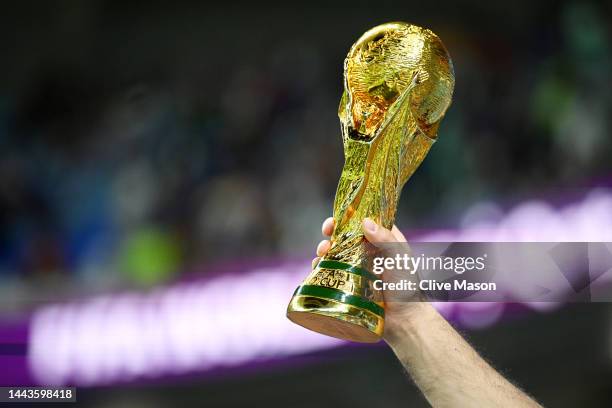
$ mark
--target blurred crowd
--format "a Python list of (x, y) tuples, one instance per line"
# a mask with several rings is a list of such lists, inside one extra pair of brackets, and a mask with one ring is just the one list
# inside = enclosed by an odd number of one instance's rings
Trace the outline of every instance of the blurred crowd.
[(3, 63), (0, 96), (0, 298), (10, 291), (67, 286), (94, 290), (127, 286), (148, 287), (191, 273), (206, 273), (216, 262), (309, 255), (320, 236), (320, 222), (330, 214), (343, 159), (337, 110), (342, 87), (342, 61), (352, 42), (369, 27), (390, 20), (404, 20), (429, 27), (443, 39), (455, 63), (456, 85), (454, 100), (440, 128), (438, 142), (403, 192), (397, 223), (403, 229), (454, 227), (460, 214), (473, 203), (485, 200), (508, 203), (543, 194), (552, 198), (607, 183), (612, 173), (611, 94), (607, 85), (612, 67), (611, 28), (605, 5), (587, 2), (549, 2), (516, 4), (510, 16), (504, 5), (468, 6), (461, 17), (425, 11), (386, 3), (372, 13), (368, 7), (326, 9), (324, 13), (313, 6), (288, 20), (283, 10), (230, 10), (183, 6), (171, 12), (155, 4), (126, 5), (104, 1), (37, 5), (45, 10), (33, 17), (26, 6), (16, 5), (1, 18), (4, 41), (11, 41)]

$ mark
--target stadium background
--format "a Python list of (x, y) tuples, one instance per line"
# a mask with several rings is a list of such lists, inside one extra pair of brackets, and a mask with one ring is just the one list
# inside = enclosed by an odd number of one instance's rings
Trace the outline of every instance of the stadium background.
[[(398, 213), (397, 225), (411, 237), (441, 229), (462, 230), (479, 211), (506, 213), (526, 202), (545, 202), (555, 211), (576, 203), (585, 203), (592, 194), (611, 195), (612, 180), (610, 7), (599, 2), (364, 2), (316, 3), (272, 5), (98, 1), (20, 2), (6, 4), (0, 18), (3, 62), (0, 66), (0, 319), (9, 327), (44, 305), (124, 291), (144, 293), (188, 279), (204, 281), (228, 269), (236, 276), (244, 269), (227, 265), (275, 265), (282, 260), (309, 260), (320, 237), (320, 222), (329, 215), (343, 157), (336, 111), (341, 91), (342, 61), (350, 45), (370, 26), (400, 19), (430, 28), (442, 38), (453, 58), (456, 76), (455, 98), (439, 131), (439, 141), (405, 189)], [(425, 405), (388, 349), (381, 347), (345, 346), (278, 357), (225, 369), (211, 368), (79, 389), (79, 401), (96, 407), (149, 406), (259, 406), (384, 406)], [(486, 324), (461, 329), (484, 356), (547, 406), (608, 406), (612, 398), (612, 323), (608, 304), (563, 305), (542, 313), (517, 304)], [(575, 240), (598, 239), (587, 234)], [(612, 222), (600, 227), (612, 232)]]

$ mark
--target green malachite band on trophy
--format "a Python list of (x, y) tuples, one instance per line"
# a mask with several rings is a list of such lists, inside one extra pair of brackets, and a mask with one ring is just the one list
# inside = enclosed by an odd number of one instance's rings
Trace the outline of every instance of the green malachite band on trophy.
[(359, 296), (351, 295), (338, 290), (321, 286), (309, 285), (304, 285), (297, 288), (293, 296), (300, 295), (315, 296), (334, 300), (365, 309), (379, 316), (384, 318), (384, 308), (376, 303), (363, 298)]
[(320, 268), (329, 269), (343, 270), (363, 277), (369, 279), (373, 281), (381, 279), (379, 277), (365, 269), (342, 262), (331, 260), (321, 260), (317, 266)]

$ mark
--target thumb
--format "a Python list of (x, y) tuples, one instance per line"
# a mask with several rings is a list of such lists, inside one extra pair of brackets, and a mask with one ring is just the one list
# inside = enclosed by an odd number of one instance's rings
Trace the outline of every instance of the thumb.
[(365, 236), (368, 241), (376, 246), (380, 246), (377, 244), (386, 243), (390, 243), (399, 241), (393, 234), (391, 230), (385, 228), (369, 218), (365, 218), (362, 223), (362, 228)]
[[(383, 256), (395, 258), (396, 254), (400, 256), (411, 253), (410, 247), (401, 233), (394, 227), (395, 232), (379, 225), (369, 218), (365, 218), (362, 223), (362, 228), (366, 239), (378, 249)], [(398, 283), (407, 280), (418, 282), (418, 276), (412, 274), (404, 269), (397, 267), (385, 268), (383, 274), (383, 280), (388, 283)], [(412, 291), (383, 291), (385, 302), (403, 302), (415, 299), (415, 293)]]

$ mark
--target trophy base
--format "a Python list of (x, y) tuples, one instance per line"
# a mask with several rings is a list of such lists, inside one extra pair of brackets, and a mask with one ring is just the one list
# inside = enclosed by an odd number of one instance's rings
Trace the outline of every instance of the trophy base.
[(369, 343), (378, 342), (382, 337), (384, 326), (384, 318), (364, 308), (334, 300), (316, 296), (295, 294), (292, 298), (287, 310), (287, 317), (293, 322), (310, 330), (329, 336), (356, 342)]

